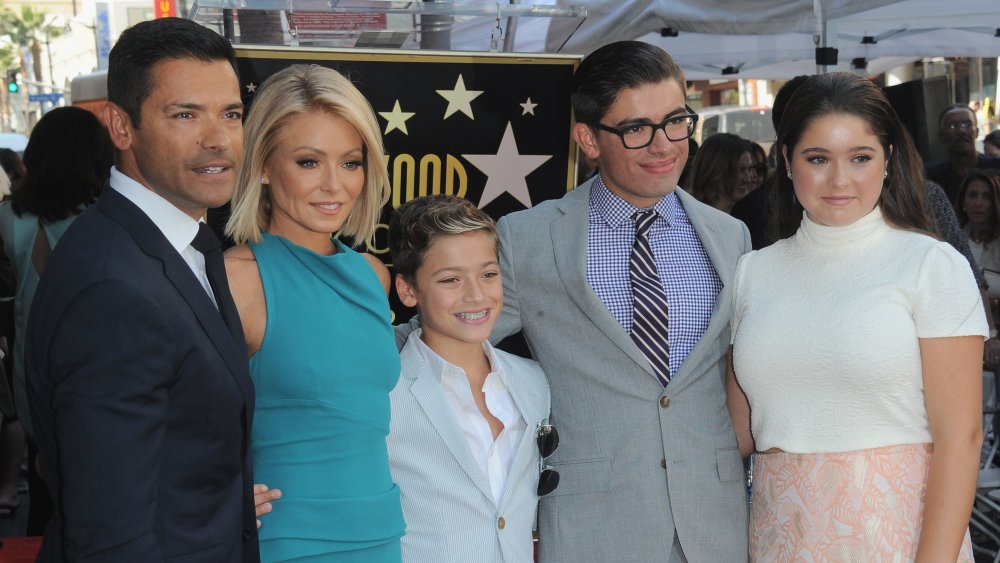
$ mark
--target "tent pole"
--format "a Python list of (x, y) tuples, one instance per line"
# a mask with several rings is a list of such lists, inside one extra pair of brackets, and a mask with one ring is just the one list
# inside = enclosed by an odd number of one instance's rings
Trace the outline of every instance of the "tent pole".
[[(813, 0), (813, 7), (815, 19), (815, 27), (813, 39), (817, 49), (827, 47), (827, 43), (826, 24), (823, 13), (821, 0)], [(827, 65), (821, 65), (817, 60), (817, 65), (816, 74), (825, 74), (828, 70)]]

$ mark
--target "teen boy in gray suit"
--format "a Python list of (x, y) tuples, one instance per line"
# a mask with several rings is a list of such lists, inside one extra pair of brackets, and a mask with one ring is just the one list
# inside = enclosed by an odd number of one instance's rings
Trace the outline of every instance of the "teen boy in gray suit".
[(747, 509), (742, 466), (726, 405), (723, 385), (730, 332), (731, 286), (738, 257), (752, 248), (746, 228), (732, 217), (700, 203), (677, 187), (696, 119), (685, 107), (685, 82), (681, 69), (659, 48), (640, 42), (618, 42), (601, 48), (584, 59), (574, 76), (572, 101), (577, 122), (573, 134), (581, 150), (599, 163), (599, 175), (559, 199), (504, 217), (499, 222), (504, 309), (493, 335), (494, 341), (520, 330), (549, 379), (552, 397), (551, 420), (561, 431), (560, 449), (546, 462), (561, 473), (559, 488), (540, 502), (539, 530), (541, 563), (671, 562), (712, 563), (747, 560)]

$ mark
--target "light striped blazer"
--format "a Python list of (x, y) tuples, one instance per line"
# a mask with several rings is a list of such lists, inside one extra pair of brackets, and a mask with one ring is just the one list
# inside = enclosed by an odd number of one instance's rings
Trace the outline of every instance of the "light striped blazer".
[(536, 516), (539, 457), (534, 435), (537, 425), (547, 419), (550, 399), (548, 385), (537, 362), (495, 350), (495, 357), (502, 367), (505, 382), (526, 423), (525, 431), (512, 460), (504, 492), (498, 506), (493, 499), (487, 476), (476, 462), (461, 428), (443, 394), (440, 374), (431, 372), (411, 337), (401, 351), (402, 373), (396, 388), (391, 392), (391, 428), (387, 441), (392, 474), (401, 491), (403, 512), (407, 527), (402, 543), (403, 563), (530, 563), (533, 559), (532, 533)]

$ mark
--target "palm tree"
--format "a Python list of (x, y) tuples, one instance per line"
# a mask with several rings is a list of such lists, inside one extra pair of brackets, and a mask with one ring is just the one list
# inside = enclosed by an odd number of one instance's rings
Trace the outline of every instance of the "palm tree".
[[(45, 10), (38, 10), (27, 4), (22, 4), (20, 15), (4, 6), (0, 21), (0, 34), (8, 36), (10, 41), (25, 51), (30, 50), (32, 59), (32, 74), (34, 82), (41, 82), (42, 74), (42, 38), (47, 42), (49, 38), (59, 37), (63, 32), (63, 28), (54, 25)], [(22, 57), (22, 73), (27, 76), (25, 65)]]

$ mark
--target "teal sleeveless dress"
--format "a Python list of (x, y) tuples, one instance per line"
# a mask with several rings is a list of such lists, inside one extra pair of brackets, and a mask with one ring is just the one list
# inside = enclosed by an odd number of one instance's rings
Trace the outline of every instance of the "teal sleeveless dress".
[(250, 372), (256, 388), (256, 407), (252, 435), (255, 481), (282, 490), (282, 498), (273, 503), (273, 511), (263, 518), (259, 534), (261, 559), (265, 563), (290, 560), (335, 562), (400, 563), (400, 540), (405, 528), (398, 489), (390, 474), (386, 443), (390, 414), (389, 394), (398, 380), (400, 368), (387, 297), (373, 269), (362, 256), (338, 241), (336, 255), (318, 255), (283, 238), (265, 233), (261, 244), (249, 244), (260, 270), (268, 318), (261, 347), (250, 360)]

